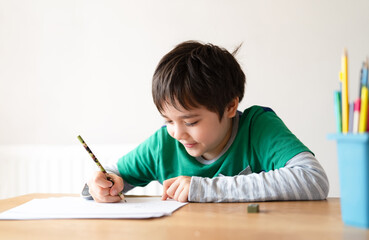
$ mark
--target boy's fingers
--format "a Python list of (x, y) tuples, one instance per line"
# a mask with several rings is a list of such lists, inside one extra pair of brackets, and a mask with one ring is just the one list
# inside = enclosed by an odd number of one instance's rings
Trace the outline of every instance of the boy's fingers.
[(168, 179), (163, 182), (163, 194), (162, 199), (165, 200), (169, 197), (171, 196), (169, 195), (168, 195), (167, 191), (170, 186), (171, 186), (173, 182), (175, 182), (177, 178), (170, 178), (172, 179)]
[(101, 171), (97, 171), (89, 181), (88, 183), (89, 187), (89, 192), (96, 202), (119, 202), (122, 198), (117, 194), (122, 191), (124, 186), (123, 179), (117, 175), (115, 174), (105, 174)]
[(120, 196), (116, 195), (114, 196), (110, 194), (110, 188), (102, 188), (97, 186), (94, 188), (90, 188), (90, 193), (95, 201), (98, 202), (118, 202), (121, 200)]
[(187, 186), (183, 188), (180, 195), (179, 196), (177, 200), (177, 201), (182, 202), (187, 202), (188, 200), (189, 187)]
[(109, 177), (113, 180), (114, 184), (111, 188), (110, 191), (110, 195), (114, 196), (118, 195), (118, 193), (122, 191), (124, 187), (123, 179), (120, 177), (114, 174), (109, 174)]
[(177, 201), (181, 201), (178, 199), (180, 199), (181, 197), (182, 199), (185, 194), (185, 188), (183, 183), (179, 181), (178, 180), (179, 184), (175, 191), (174, 196), (173, 198)]
[(168, 196), (164, 191), (161, 199), (162, 200), (167, 200)]
[(106, 175), (102, 172), (98, 171), (100, 172), (96, 172), (94, 178), (93, 178), (96, 185), (97, 185), (103, 188), (108, 188), (112, 186), (114, 184), (111, 181), (107, 180), (107, 179)]
[(176, 179), (177, 178), (170, 178), (172, 179), (168, 179), (163, 182), (163, 192), (167, 192), (166, 191)]
[(180, 189), (178, 189), (179, 185), (180, 185), (180, 181), (179, 181), (176, 179), (170, 186), (167, 190), (166, 192), (169, 197), (175, 199), (175, 195), (177, 191), (180, 191)]
[(104, 203), (108, 202), (111, 203), (116, 202), (120, 202), (121, 200), (122, 199), (118, 196), (114, 196), (108, 195), (107, 196), (94, 198), (95, 201), (100, 203)]
[(183, 190), (181, 186), (179, 185), (177, 189), (175, 190), (173, 198), (174, 200), (178, 201), (179, 196), (181, 195), (182, 191)]
[(95, 187), (97, 188), (93, 190), (97, 195), (102, 197), (110, 195), (110, 193), (108, 192), (110, 192), (109, 188), (107, 188)]

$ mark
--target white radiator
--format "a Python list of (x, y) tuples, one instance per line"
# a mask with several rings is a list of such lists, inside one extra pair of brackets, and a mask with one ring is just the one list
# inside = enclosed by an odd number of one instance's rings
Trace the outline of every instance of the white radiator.
[[(81, 144), (72, 146), (28, 145), (0, 145), (0, 199), (7, 198), (30, 193), (80, 193), (85, 183), (93, 171), (99, 170)], [(126, 153), (133, 149), (136, 145), (90, 145), (91, 149), (102, 164), (105, 165), (115, 161)], [(130, 191), (129, 194), (150, 195), (162, 195), (162, 186), (157, 182), (153, 182), (143, 188), (137, 187)]]

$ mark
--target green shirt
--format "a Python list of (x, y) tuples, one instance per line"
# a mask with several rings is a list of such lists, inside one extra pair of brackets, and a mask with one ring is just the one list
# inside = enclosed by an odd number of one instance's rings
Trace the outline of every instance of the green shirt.
[(233, 176), (237, 175), (249, 166), (254, 173), (265, 172), (283, 167), (290, 159), (301, 152), (310, 151), (306, 146), (301, 143), (289, 130), (282, 121), (271, 109), (258, 106), (253, 106), (240, 113), (237, 134), (228, 150), (214, 162), (208, 165), (199, 162), (196, 158), (189, 155), (184, 146), (168, 134), (166, 127), (163, 127), (157, 131), (149, 138), (132, 151), (118, 160), (118, 170), (125, 181), (134, 186), (144, 186), (154, 180), (158, 180), (161, 183), (167, 179), (179, 176), (194, 176), (214, 178), (220, 175), (229, 176)]

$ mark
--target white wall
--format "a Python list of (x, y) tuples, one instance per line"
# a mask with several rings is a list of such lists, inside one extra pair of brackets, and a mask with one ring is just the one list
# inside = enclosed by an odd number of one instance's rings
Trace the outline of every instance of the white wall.
[[(99, 169), (81, 145), (47, 145), (37, 144), (33, 145), (29, 144), (26, 145), (18, 144), (16, 145), (0, 145), (0, 166), (5, 166), (0, 168), (0, 199), (13, 197), (30, 193), (81, 193), (84, 185), (90, 177), (92, 173)], [(106, 167), (116, 162), (122, 155), (127, 153), (135, 147), (135, 145), (123, 144), (113, 144), (103, 145), (89, 144), (95, 153), (102, 165)], [(162, 195), (162, 186), (156, 181), (149, 183), (146, 187), (137, 187), (130, 191), (129, 194), (138, 195)]]
[(264, 1), (197, 0), (175, 1), (167, 0), (149, 1), (126, 1), (66, 0), (60, 1), (38, 0), (0, 0), (0, 145), (35, 144), (51, 145), (78, 144), (76, 137), (79, 133), (92, 144), (137, 144), (156, 130), (162, 123), (151, 98), (151, 77), (159, 59), (181, 41), (192, 39), (216, 44), (231, 50), (237, 45), (244, 42), (238, 58), (247, 76), (247, 91), (241, 109), (255, 104), (271, 106), (288, 126), (316, 155), (326, 170), (331, 184), (330, 196), (339, 196), (336, 150), (334, 142), (326, 141), (326, 134), (334, 132), (333, 91), (339, 88), (338, 75), (340, 68), (340, 59), (344, 46), (349, 50), (349, 71), (351, 100), (358, 94), (358, 81), (361, 62), (369, 55), (369, 1), (317, 1), (278, 1), (274, 0)]

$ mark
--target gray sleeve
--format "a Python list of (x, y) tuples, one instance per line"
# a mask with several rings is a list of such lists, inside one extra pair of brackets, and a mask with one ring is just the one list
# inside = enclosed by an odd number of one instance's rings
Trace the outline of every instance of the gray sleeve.
[[(105, 170), (109, 173), (112, 173), (117, 175), (121, 177), (120, 173), (117, 167), (117, 163), (115, 163), (105, 166)], [(134, 186), (128, 183), (124, 180), (124, 177), (123, 179), (124, 185), (123, 194), (127, 193), (128, 191), (133, 189), (134, 187)]]
[(267, 172), (255, 173), (251, 173), (247, 175), (239, 175), (231, 177), (218, 177), (214, 178), (192, 177), (190, 187), (188, 200), (192, 202), (240, 202), (261, 201), (284, 200), (319, 200), (324, 199), (328, 196), (329, 186), (328, 179), (322, 167), (313, 155), (308, 152), (304, 152), (297, 155), (287, 162), (285, 167)]

